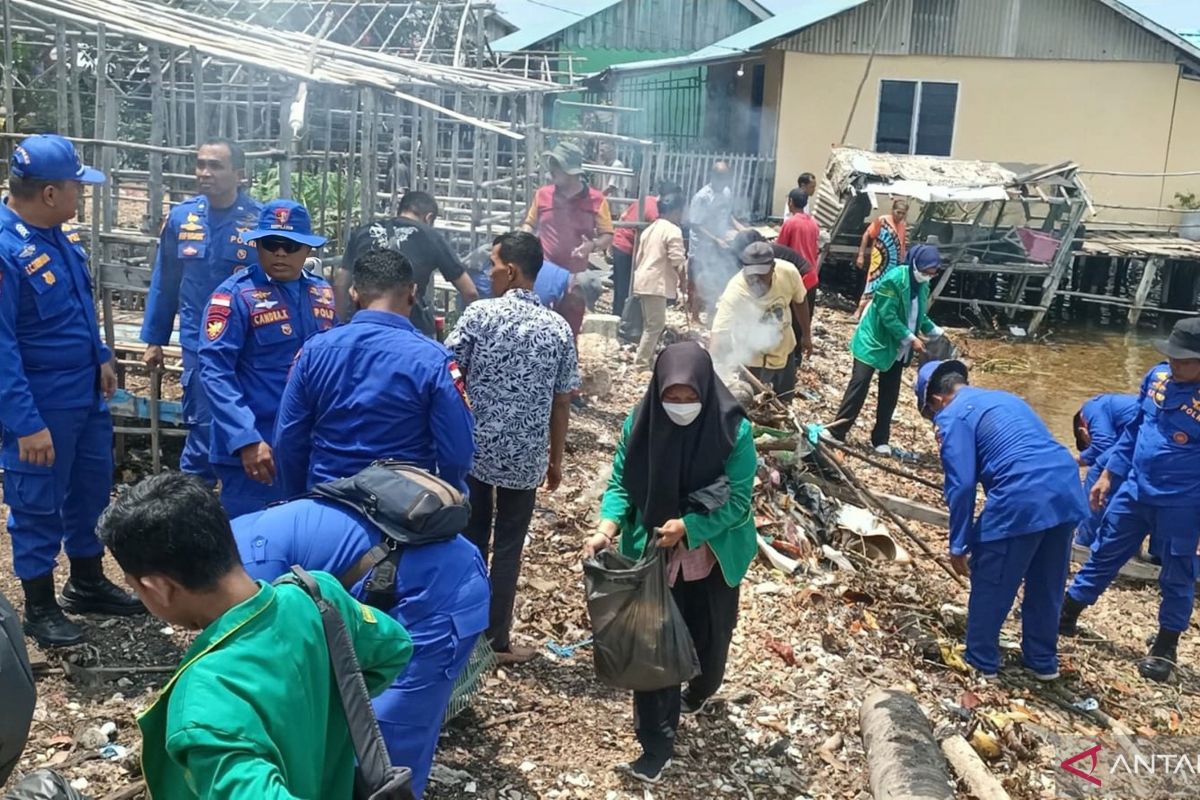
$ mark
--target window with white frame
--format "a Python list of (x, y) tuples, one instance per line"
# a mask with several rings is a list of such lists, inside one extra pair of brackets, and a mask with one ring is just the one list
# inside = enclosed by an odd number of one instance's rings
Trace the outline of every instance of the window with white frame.
[(944, 156), (951, 155), (955, 122), (958, 92), (958, 83), (903, 80), (882, 80), (880, 89), (875, 140), (875, 149), (879, 152)]

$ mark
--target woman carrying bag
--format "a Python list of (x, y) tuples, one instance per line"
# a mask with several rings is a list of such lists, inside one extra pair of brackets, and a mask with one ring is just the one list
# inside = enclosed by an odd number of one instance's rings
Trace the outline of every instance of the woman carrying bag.
[(697, 714), (720, 687), (737, 615), (740, 584), (758, 547), (751, 509), (751, 496), (757, 463), (751, 425), (744, 411), (716, 375), (709, 354), (694, 342), (683, 342), (666, 347), (657, 359), (647, 394), (626, 419), (615, 457), (610, 482), (601, 505), (599, 531), (584, 544), (585, 558), (613, 545), (613, 537), (619, 534), (619, 551), (628, 558), (641, 559), (653, 546), (668, 550), (666, 570), (673, 597), (694, 641), (702, 672), (683, 691), (679, 685), (634, 694), (634, 726), (644, 754), (627, 767), (636, 778), (655, 784), (671, 761), (680, 713)]

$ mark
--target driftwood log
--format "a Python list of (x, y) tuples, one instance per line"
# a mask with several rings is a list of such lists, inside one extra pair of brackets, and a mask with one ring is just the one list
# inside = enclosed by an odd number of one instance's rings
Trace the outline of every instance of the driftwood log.
[(912, 696), (899, 690), (879, 690), (867, 696), (860, 709), (860, 728), (867, 760), (871, 793), (874, 800), (954, 800), (955, 792), (945, 759), (933, 735), (929, 722)]
[(942, 752), (955, 773), (960, 777), (972, 796), (979, 800), (1011, 800), (1000, 781), (994, 776), (970, 744), (961, 735), (953, 735), (941, 741)]

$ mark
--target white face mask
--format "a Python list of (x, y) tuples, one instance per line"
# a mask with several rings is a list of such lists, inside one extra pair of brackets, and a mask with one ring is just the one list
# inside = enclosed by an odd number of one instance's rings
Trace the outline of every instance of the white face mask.
[(927, 273), (919, 271), (914, 271), (913, 276), (919, 285), (928, 283), (933, 279), (934, 275), (933, 273)]
[(702, 404), (698, 402), (692, 403), (672, 403), (664, 402), (662, 405), (669, 418), (678, 426), (686, 426), (691, 424), (698, 416), (702, 409)]

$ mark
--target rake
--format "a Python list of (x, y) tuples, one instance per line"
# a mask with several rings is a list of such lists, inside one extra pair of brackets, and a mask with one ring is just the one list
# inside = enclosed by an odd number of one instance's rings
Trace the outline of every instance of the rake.
[(482, 688), (485, 678), (497, 666), (497, 659), (485, 635), (480, 635), (465, 667), (455, 683), (445, 716), (444, 723), (449, 721), (464, 711)]

